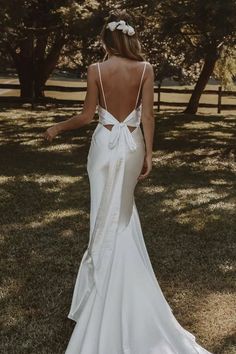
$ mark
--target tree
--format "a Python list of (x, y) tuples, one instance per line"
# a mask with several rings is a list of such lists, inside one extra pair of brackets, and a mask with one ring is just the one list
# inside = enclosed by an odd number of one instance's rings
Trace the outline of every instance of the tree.
[[(181, 82), (196, 83), (194, 90), (187, 107), (185, 111), (188, 113), (196, 113), (198, 108), (200, 97), (211, 75), (215, 75), (223, 81), (229, 80), (229, 76), (235, 75), (235, 61), (233, 48), (236, 42), (236, 0), (161, 0), (157, 2), (156, 0), (126, 0), (119, 3), (124, 7), (132, 8), (143, 17), (145, 17), (145, 23), (141, 36), (147, 50), (149, 57), (153, 61), (156, 72), (156, 77), (160, 80), (169, 75), (174, 76)], [(220, 70), (220, 66), (214, 73), (217, 61), (224, 63), (222, 52), (227, 53), (227, 65), (224, 66), (224, 70)]]
[(67, 45), (68, 48), (73, 42), (75, 47), (79, 47), (83, 38), (82, 34), (87, 33), (96, 32), (96, 26), (90, 26), (100, 5), (94, 0), (88, 0), (84, 1), (74, 0), (60, 0), (56, 1), (44, 0), (31, 0), (27, 1), (21, 0), (0, 0), (0, 26), (2, 34), (0, 41), (1, 52), (6, 52), (12, 59), (18, 74), (21, 87), (21, 97), (40, 97), (44, 96), (43, 88), (58, 61), (63, 48)]
[(235, 0), (227, 0), (223, 1), (219, 0), (168, 0), (160, 2), (157, 9), (160, 28), (161, 37), (171, 42), (177, 50), (180, 45), (185, 45), (185, 53), (188, 60), (198, 62), (202, 62), (202, 68), (189, 102), (185, 111), (187, 113), (195, 114), (197, 111), (201, 95), (210, 77), (213, 73), (217, 61), (220, 57), (221, 53), (224, 48), (232, 48), (236, 43), (235, 38), (236, 8), (236, 4)]
[(217, 78), (221, 81), (221, 85), (227, 89), (232, 89), (234, 86), (234, 82), (233, 82), (236, 78), (236, 48), (234, 47), (224, 47), (218, 60), (216, 64), (215, 71), (214, 71), (216, 78)]

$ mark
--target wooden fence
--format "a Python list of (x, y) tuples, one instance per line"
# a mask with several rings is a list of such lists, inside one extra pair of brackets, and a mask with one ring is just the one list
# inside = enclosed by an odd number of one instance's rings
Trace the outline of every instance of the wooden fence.
[[(217, 90), (204, 90), (203, 93), (205, 95), (216, 95), (217, 97), (217, 103), (199, 103), (199, 107), (210, 108), (217, 108), (217, 113), (221, 113), (221, 111), (226, 110), (236, 110), (236, 104), (223, 104), (222, 102), (222, 98), (225, 97), (235, 97), (236, 99), (236, 91), (224, 91), (220, 85)], [(182, 89), (162, 88), (159, 84), (154, 90), (156, 94), (157, 92), (158, 97), (156, 102), (158, 113), (161, 109), (161, 106), (176, 107), (181, 107), (185, 108), (187, 104), (186, 102), (180, 102), (162, 101), (161, 97), (161, 93), (180, 94), (192, 94), (193, 90), (194, 89)]]
[[(8, 84), (0, 83), (0, 104), (13, 103), (20, 103), (18, 104), (30, 103), (32, 108), (38, 103), (43, 104), (49, 103), (58, 104), (68, 105), (79, 104), (83, 104), (84, 100), (82, 99), (78, 99), (74, 100), (70, 99), (61, 99), (50, 97), (46, 97), (38, 99), (30, 98), (23, 98), (15, 96), (1, 96), (1, 89), (10, 90), (20, 90), (20, 84)], [(177, 95), (182, 94), (186, 94), (190, 95), (193, 91), (192, 89), (182, 89), (161, 87), (161, 85), (155, 85), (154, 91), (157, 95), (157, 99), (154, 100), (154, 105), (159, 113), (162, 107), (181, 107), (185, 108), (187, 104), (186, 102), (181, 102), (162, 100), (162, 94), (164, 93), (166, 99), (166, 94), (175, 94)], [(224, 91), (220, 85), (217, 90), (206, 90), (202, 93), (205, 95), (217, 95), (217, 103), (199, 103), (199, 107), (210, 108), (217, 108), (217, 113), (221, 113), (221, 111), (230, 110), (236, 110), (236, 104), (223, 104), (223, 97), (236, 97), (236, 91)], [(86, 93), (86, 87), (56, 86), (58, 85), (48, 85), (44, 87), (44, 91), (65, 92), (70, 93), (74, 92), (78, 93), (80, 92), (84, 94)]]

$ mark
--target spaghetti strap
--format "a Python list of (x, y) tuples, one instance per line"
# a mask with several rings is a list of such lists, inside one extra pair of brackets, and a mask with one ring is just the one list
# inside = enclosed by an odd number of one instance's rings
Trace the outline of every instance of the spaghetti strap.
[(100, 83), (102, 91), (104, 102), (106, 110), (107, 110), (107, 106), (105, 97), (104, 90), (102, 82), (101, 74), (100, 67), (99, 63), (97, 63), (99, 75)]
[(146, 63), (145, 61), (144, 66), (141, 78), (138, 92), (136, 100), (135, 107), (134, 109), (136, 109), (137, 105), (140, 92), (141, 86), (145, 71), (147, 62)]

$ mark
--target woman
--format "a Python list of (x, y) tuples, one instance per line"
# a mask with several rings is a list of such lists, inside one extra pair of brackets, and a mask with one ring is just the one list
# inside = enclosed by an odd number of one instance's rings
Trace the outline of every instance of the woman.
[[(58, 134), (64, 131), (78, 128), (92, 121), (98, 101), (99, 122), (93, 134), (88, 155), (87, 166), (91, 190), (90, 231), (88, 246), (83, 256), (74, 289), (71, 307), (68, 317), (76, 322), (73, 332), (66, 350), (66, 354), (180, 354), (209, 353), (197, 344), (194, 336), (180, 326), (165, 299), (156, 279), (145, 245), (134, 199), (134, 190), (138, 180), (148, 177), (152, 167), (152, 150), (154, 126), (153, 109), (154, 76), (152, 65), (144, 60), (139, 41), (132, 24), (132, 18), (126, 11), (116, 11), (111, 13), (103, 28), (101, 35), (108, 59), (101, 63), (91, 64), (88, 69), (86, 97), (82, 113), (47, 129), (43, 136), (50, 141)], [(144, 136), (139, 125), (142, 121)]]

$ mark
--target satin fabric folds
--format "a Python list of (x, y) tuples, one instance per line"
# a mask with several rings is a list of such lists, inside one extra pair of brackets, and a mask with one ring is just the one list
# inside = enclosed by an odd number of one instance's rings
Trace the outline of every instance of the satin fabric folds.
[[(88, 246), (81, 261), (74, 289), (71, 306), (68, 317), (76, 322), (65, 353), (67, 354), (211, 354), (197, 344), (194, 336), (183, 328), (176, 320), (170, 307), (166, 301), (156, 279), (147, 251), (144, 240), (137, 210), (134, 199), (134, 191), (143, 163), (145, 152), (144, 140), (140, 125), (141, 105), (130, 114), (123, 123), (118, 122), (108, 111), (99, 106), (99, 122), (93, 134), (87, 161), (87, 168), (90, 184), (91, 207), (90, 212), (90, 230)], [(114, 124), (114, 128), (110, 131), (103, 124)], [(127, 126), (134, 126), (132, 133)]]

